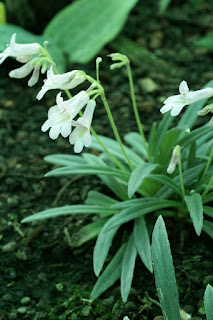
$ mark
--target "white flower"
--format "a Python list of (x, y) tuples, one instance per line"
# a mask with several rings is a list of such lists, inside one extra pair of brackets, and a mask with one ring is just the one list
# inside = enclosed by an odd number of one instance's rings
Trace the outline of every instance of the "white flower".
[(87, 147), (91, 144), (92, 140), (90, 132), (90, 126), (91, 124), (96, 103), (94, 100), (89, 100), (89, 101), (84, 112), (83, 116), (79, 118), (78, 119), (77, 121), (73, 122), (73, 125), (76, 126), (76, 127), (71, 134), (69, 138), (69, 140), (72, 145), (74, 144), (74, 151), (75, 153), (79, 153), (83, 150), (83, 146)]
[(25, 63), (30, 61), (32, 55), (37, 54), (39, 53), (41, 48), (40, 44), (36, 43), (26, 44), (18, 44), (15, 42), (16, 38), (16, 34), (14, 33), (11, 38), (10, 43), (10, 45), (3, 51), (5, 52), (0, 53), (0, 64), (3, 63), (6, 58), (10, 56), (14, 57), (20, 62)]
[(61, 96), (61, 92), (58, 94), (56, 100), (57, 104), (49, 109), (48, 114), (48, 119), (44, 123), (41, 128), (42, 131), (45, 132), (50, 128), (49, 134), (50, 138), (54, 140), (58, 138), (59, 134), (66, 138), (70, 135), (72, 129), (72, 125), (73, 119), (78, 113), (87, 103), (89, 100), (89, 96), (86, 91), (82, 91), (67, 101), (63, 101), (63, 99)]
[(70, 89), (74, 88), (80, 84), (85, 81), (85, 78), (82, 73), (81, 73), (77, 70), (73, 70), (73, 71), (62, 74), (57, 75), (53, 73), (53, 68), (51, 65), (50, 70), (47, 71), (47, 78), (48, 79), (44, 80), (44, 84), (41, 89), (37, 95), (37, 99), (40, 100), (48, 90), (55, 89), (59, 89), (63, 90)]
[(195, 91), (189, 92), (189, 89), (186, 81), (182, 81), (180, 84), (179, 89), (180, 95), (175, 95), (168, 98), (164, 101), (164, 105), (160, 110), (161, 113), (165, 113), (171, 110), (171, 116), (175, 116), (179, 115), (184, 106), (189, 105), (195, 102), (199, 101), (203, 99), (207, 99), (213, 96), (213, 88), (207, 88)]
[(41, 65), (37, 58), (31, 60), (19, 68), (13, 70), (9, 72), (9, 76), (12, 78), (14, 78), (18, 79), (23, 78), (27, 76), (33, 71), (33, 73), (29, 81), (28, 80), (28, 85), (31, 87), (38, 82), (39, 77), (39, 73), (41, 66)]

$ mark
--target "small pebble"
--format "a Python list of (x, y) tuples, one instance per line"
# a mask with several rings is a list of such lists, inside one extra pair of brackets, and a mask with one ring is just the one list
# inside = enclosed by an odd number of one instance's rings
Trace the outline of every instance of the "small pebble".
[(4, 294), (2, 298), (3, 300), (8, 302), (12, 300), (13, 298), (11, 294), (9, 293), (5, 293), (7, 294)]
[(18, 313), (22, 314), (26, 313), (27, 309), (27, 307), (23, 307), (25, 306), (21, 307), (20, 307), (17, 309)]
[(89, 316), (91, 310), (91, 306), (85, 306), (82, 311), (83, 316)]
[(2, 252), (7, 253), (12, 252), (14, 251), (16, 247), (16, 242), (14, 241), (12, 241), (6, 244), (2, 247)]
[(163, 316), (157, 316), (152, 320), (164, 320)]
[(150, 78), (141, 78), (143, 79), (139, 79), (139, 84), (141, 88), (143, 91), (143, 92), (147, 93), (151, 93), (157, 90), (158, 90), (158, 85)]
[(15, 320), (17, 317), (16, 313), (12, 312), (8, 315), (8, 319), (11, 320)]
[(21, 300), (21, 304), (24, 305), (25, 305), (29, 304), (31, 300), (30, 297), (23, 297)]

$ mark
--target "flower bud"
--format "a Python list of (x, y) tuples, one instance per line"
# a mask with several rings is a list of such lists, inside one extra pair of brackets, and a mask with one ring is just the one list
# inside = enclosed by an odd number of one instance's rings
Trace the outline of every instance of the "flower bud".
[(171, 160), (169, 165), (167, 169), (167, 173), (170, 174), (172, 174), (175, 170), (176, 166), (180, 161), (180, 147), (178, 144), (174, 149), (173, 151)]

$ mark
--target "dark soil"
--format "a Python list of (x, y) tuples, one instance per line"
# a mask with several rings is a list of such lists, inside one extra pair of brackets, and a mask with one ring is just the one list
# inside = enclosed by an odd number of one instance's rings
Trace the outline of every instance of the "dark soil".
[[(75, 249), (70, 247), (67, 232), (72, 235), (91, 218), (87, 217), (68, 217), (31, 224), (20, 224), (24, 217), (47, 208), (68, 204), (82, 203), (90, 189), (103, 190), (103, 186), (96, 177), (84, 177), (80, 180), (63, 178), (43, 178), (44, 174), (52, 168), (42, 160), (44, 156), (56, 153), (74, 153), (67, 139), (59, 138), (55, 141), (50, 140), (48, 135), (41, 132), (40, 127), (46, 119), (48, 108), (54, 104), (55, 92), (48, 92), (40, 103), (34, 99), (42, 83), (42, 79), (34, 88), (28, 88), (26, 80), (10, 80), (7, 73), (16, 66), (16, 62), (9, 59), (1, 67), (0, 90), (1, 151), (0, 160), (0, 175), (2, 182), (0, 186), (0, 249), (1, 253), (0, 268), (1, 273), (0, 280), (0, 319), (41, 319), (50, 320), (67, 319), (72, 320), (79, 319), (120, 320), (127, 314), (131, 320), (152, 319), (162, 312), (153, 300), (158, 300), (153, 278), (138, 259), (131, 293), (126, 304), (121, 301), (118, 283), (90, 305), (88, 298), (96, 279), (92, 269), (92, 253), (94, 241)], [(159, 16), (153, 1), (139, 2), (132, 12), (122, 33), (116, 41), (124, 37), (149, 50), (148, 55), (144, 53), (144, 60), (138, 63), (138, 58), (132, 50), (131, 57), (138, 105), (145, 132), (149, 132), (151, 124), (161, 118), (159, 110), (165, 97), (177, 93), (179, 82), (186, 79), (190, 88), (195, 90), (200, 88), (213, 78), (213, 71), (208, 67), (212, 65), (212, 54), (205, 49), (196, 47), (194, 42), (212, 30), (212, 13), (213, 5), (211, 1), (204, 1), (197, 7), (193, 6), (193, 1), (184, 2), (174, 1), (163, 17)], [(212, 240), (203, 234), (199, 239), (190, 228), (166, 218), (166, 223), (171, 244), (179, 290), (181, 307), (188, 305), (193, 315), (202, 318), (203, 304), (202, 299), (206, 283), (213, 283), (212, 266)], [(123, 70), (110, 71), (106, 55), (114, 51), (117, 44), (113, 41), (99, 54), (105, 59), (101, 66), (101, 79), (106, 91), (115, 121), (122, 136), (127, 132), (137, 130), (132, 112), (126, 75)], [(113, 137), (102, 103), (99, 103), (94, 121), (94, 127), (97, 133)], [(88, 66), (71, 66), (75, 68), (83, 69), (89, 74), (94, 75), (94, 60)], [(150, 89), (144, 77), (155, 82), (154, 88)], [(150, 53), (155, 61), (152, 65), (146, 64)], [(162, 62), (162, 71), (157, 68)]]

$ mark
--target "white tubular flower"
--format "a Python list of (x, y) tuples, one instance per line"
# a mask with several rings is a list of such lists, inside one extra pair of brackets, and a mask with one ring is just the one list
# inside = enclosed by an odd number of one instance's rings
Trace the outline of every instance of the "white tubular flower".
[(57, 104), (49, 109), (48, 114), (48, 119), (44, 123), (41, 128), (42, 131), (45, 132), (50, 128), (49, 134), (50, 138), (54, 140), (57, 139), (60, 134), (65, 138), (69, 136), (71, 132), (73, 119), (78, 113), (87, 103), (89, 100), (89, 96), (86, 91), (80, 91), (76, 96), (64, 102), (61, 96), (61, 92), (58, 94), (56, 100)]
[(213, 96), (213, 88), (207, 88), (195, 91), (189, 92), (189, 89), (186, 81), (182, 81), (180, 84), (179, 89), (180, 94), (179, 95), (175, 95), (168, 98), (164, 101), (164, 105), (160, 110), (161, 113), (165, 113), (171, 110), (171, 116), (175, 116), (179, 115), (183, 108), (187, 105), (194, 103), (203, 99), (207, 99)]
[(44, 80), (44, 84), (41, 89), (37, 95), (37, 100), (41, 100), (44, 95), (48, 90), (55, 89), (59, 89), (63, 90), (70, 89), (74, 88), (80, 84), (85, 81), (85, 78), (82, 73), (81, 74), (78, 70), (74, 70), (63, 74), (55, 75), (53, 71), (53, 67), (51, 65), (50, 70), (47, 71), (47, 78), (48, 79)]
[(178, 165), (180, 161), (180, 147), (178, 144), (174, 149), (173, 151), (171, 160), (169, 165), (167, 169), (167, 173), (170, 174), (171, 174), (175, 171), (177, 163)]
[(2, 64), (6, 58), (7, 58), (10, 56), (14, 57), (20, 62), (25, 63), (30, 61), (32, 55), (37, 54), (39, 53), (41, 48), (40, 44), (36, 43), (26, 44), (18, 44), (15, 42), (16, 38), (16, 34), (14, 33), (11, 38), (10, 43), (10, 45), (3, 51), (5, 52), (0, 53), (0, 64)]
[(94, 100), (89, 100), (89, 101), (84, 112), (83, 116), (79, 118), (78, 119), (77, 121), (73, 122), (73, 125), (76, 126), (76, 127), (71, 134), (69, 138), (69, 140), (72, 145), (74, 144), (74, 151), (75, 153), (79, 153), (83, 150), (83, 146), (87, 147), (91, 144), (92, 140), (90, 132), (90, 126), (92, 121), (93, 115), (95, 109), (96, 103)]

